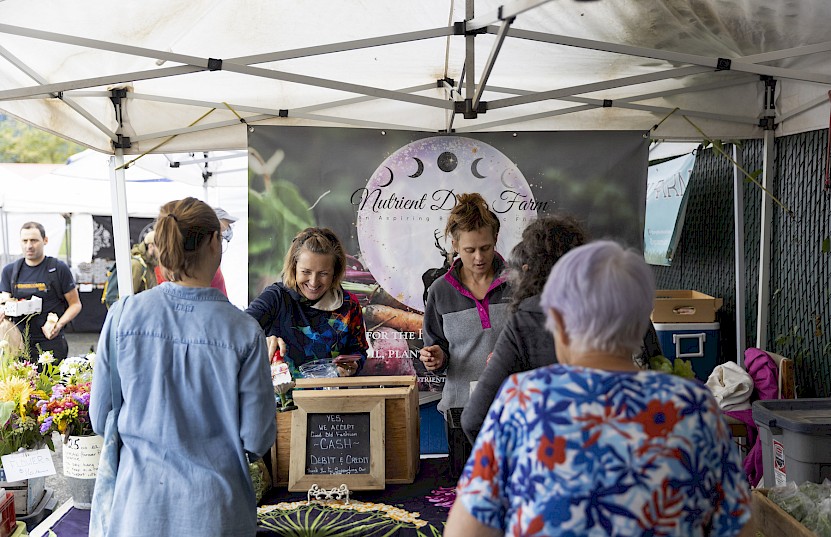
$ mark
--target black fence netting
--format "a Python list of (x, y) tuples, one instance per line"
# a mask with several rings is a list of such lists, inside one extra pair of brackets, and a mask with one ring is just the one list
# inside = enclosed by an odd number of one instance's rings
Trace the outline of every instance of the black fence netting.
[[(824, 187), (827, 129), (776, 139), (774, 155), (775, 171), (769, 190), (788, 210), (774, 202), (771, 214), (771, 251), (769, 269), (770, 298), (768, 308), (767, 349), (795, 359), (798, 396), (831, 397), (831, 349), (829, 305), (831, 299), (830, 254), (822, 249), (831, 232), (828, 216), (830, 191)], [(671, 267), (654, 267), (658, 289), (693, 289), (724, 299), (724, 304), (716, 319), (720, 324), (720, 362), (736, 360), (737, 350), (756, 345), (757, 321), (761, 224), (760, 220), (763, 191), (748, 180), (742, 180), (744, 212), (744, 275), (742, 284), (745, 294), (745, 341), (736, 345), (736, 285), (733, 193), (734, 169), (730, 161), (711, 147), (699, 152), (689, 186), (689, 199), (684, 227)], [(738, 160), (750, 174), (763, 168), (763, 141), (749, 140), (737, 145)], [(732, 155), (732, 146), (724, 147)]]

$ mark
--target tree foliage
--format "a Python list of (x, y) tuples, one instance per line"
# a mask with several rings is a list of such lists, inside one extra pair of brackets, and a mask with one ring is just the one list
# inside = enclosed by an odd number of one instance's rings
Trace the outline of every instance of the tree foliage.
[(13, 163), (64, 163), (69, 156), (85, 149), (84, 147), (72, 142), (7, 117), (4, 119), (0, 114), (0, 162)]

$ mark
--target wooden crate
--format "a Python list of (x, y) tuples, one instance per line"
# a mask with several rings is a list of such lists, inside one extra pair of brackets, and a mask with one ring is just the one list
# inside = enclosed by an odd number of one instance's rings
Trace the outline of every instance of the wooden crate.
[(815, 533), (808, 529), (767, 497), (768, 489), (754, 489), (752, 493), (752, 518), (756, 531), (761, 533), (765, 537), (815, 537)]
[[(298, 379), (294, 394), (295, 402), (301, 402), (307, 398), (332, 399), (342, 398), (346, 391), (350, 398), (383, 395), (385, 400), (385, 484), (408, 484), (414, 482), (419, 466), (420, 444), (418, 394), (415, 376), (369, 376), (317, 379)], [(291, 462), (291, 436), (296, 412), (277, 413), (277, 437), (271, 451), (271, 461), (274, 486), (284, 487), (288, 485)], [(337, 387), (337, 390), (314, 390), (307, 388)]]
[(10, 482), (5, 481), (5, 474), (0, 467), (0, 488), (4, 488), (8, 491), (14, 493), (15, 514), (20, 516), (29, 514), (33, 512), (43, 497), (45, 490), (45, 477), (32, 478), (27, 480)]

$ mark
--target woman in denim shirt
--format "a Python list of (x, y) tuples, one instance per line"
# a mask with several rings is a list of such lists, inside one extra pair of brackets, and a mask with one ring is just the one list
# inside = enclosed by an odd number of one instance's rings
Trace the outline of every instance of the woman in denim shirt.
[(232, 305), (221, 292), (209, 286), (223, 255), (219, 221), (211, 207), (193, 197), (164, 204), (158, 219), (155, 240), (169, 281), (115, 305), (112, 311), (124, 308), (117, 328), (112, 325), (112, 314), (108, 316), (100, 337), (89, 412), (95, 433), (103, 435), (106, 416), (111, 407), (110, 356), (107, 345), (110, 330), (117, 329), (117, 360), (124, 398), (117, 426), (123, 442), (108, 535), (128, 536), (191, 535), (253, 536), (256, 531), (256, 504), (252, 482), (248, 472), (248, 457), (259, 458), (273, 445), (276, 433), (275, 406), (264, 333), (253, 319)]

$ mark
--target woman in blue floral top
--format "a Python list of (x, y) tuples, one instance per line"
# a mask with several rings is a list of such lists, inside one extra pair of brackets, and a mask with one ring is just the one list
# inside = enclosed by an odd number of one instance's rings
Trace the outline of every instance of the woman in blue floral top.
[(641, 256), (609, 241), (600, 241), (571, 250), (553, 268), (540, 300), (561, 363), (508, 377), (490, 410), (458, 486), (458, 495), (446, 527), (445, 536), (487, 535), (566, 536), (750, 536), (750, 492), (727, 426), (712, 395), (703, 384), (654, 371), (641, 371), (632, 363), (632, 352), (639, 346), (648, 323), (654, 294), (654, 277)]

